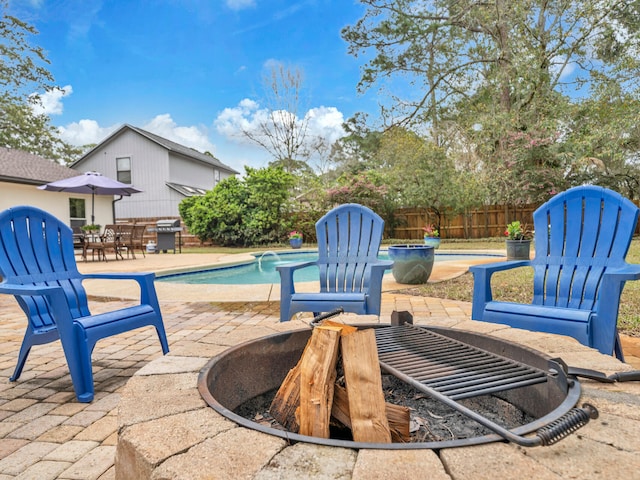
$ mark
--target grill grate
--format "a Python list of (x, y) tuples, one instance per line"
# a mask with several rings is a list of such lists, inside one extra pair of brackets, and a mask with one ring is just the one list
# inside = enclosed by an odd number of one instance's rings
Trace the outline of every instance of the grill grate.
[(408, 324), (376, 329), (376, 339), (380, 364), (387, 371), (405, 380), (416, 382), (453, 400), (458, 400), (531, 385), (547, 381), (547, 373), (539, 369), (486, 351), (428, 330)]

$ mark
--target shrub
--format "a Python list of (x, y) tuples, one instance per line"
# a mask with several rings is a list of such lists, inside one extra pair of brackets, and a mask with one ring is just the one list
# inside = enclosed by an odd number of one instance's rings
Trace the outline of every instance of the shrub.
[(255, 169), (245, 166), (245, 178), (230, 177), (222, 181), (212, 190), (201, 197), (190, 197), (180, 203), (180, 213), (190, 232), (197, 236), (202, 240), (209, 240), (216, 244), (226, 246), (246, 246), (278, 242), (282, 239), (288, 230), (289, 193), (294, 183), (293, 176), (280, 168)]

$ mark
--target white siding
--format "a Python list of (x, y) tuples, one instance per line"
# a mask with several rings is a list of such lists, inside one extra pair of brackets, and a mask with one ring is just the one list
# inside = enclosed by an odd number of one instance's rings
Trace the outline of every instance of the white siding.
[(169, 171), (170, 177), (170, 182), (210, 190), (215, 186), (214, 179), (215, 168), (211, 165), (206, 165), (202, 163), (187, 159), (178, 155), (170, 154), (169, 157), (170, 167)]
[(167, 208), (171, 203), (165, 183), (169, 177), (168, 150), (132, 131), (127, 129), (87, 157), (82, 163), (74, 167), (83, 172), (94, 170), (113, 179), (117, 179), (116, 158), (123, 157), (131, 157), (131, 171), (132, 185), (144, 192), (126, 197), (116, 203), (116, 218), (142, 218), (155, 217), (167, 215)]
[[(122, 157), (131, 157), (131, 184), (143, 192), (132, 195), (116, 202), (116, 218), (179, 217), (178, 205), (185, 197), (167, 186), (168, 182), (211, 190), (215, 185), (216, 167), (169, 151), (168, 149), (127, 127), (102, 144), (72, 168), (81, 172), (96, 171), (117, 180), (116, 159)], [(220, 180), (231, 174), (220, 171)]]

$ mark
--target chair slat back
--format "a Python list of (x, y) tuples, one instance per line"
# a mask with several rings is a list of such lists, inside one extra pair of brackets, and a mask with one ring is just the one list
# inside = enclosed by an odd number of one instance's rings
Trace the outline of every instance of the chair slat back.
[(126, 224), (118, 224), (116, 233), (119, 243), (127, 246), (131, 245), (134, 231), (134, 225)]
[(111, 224), (113, 225), (106, 225), (100, 237), (105, 246), (114, 247), (117, 242), (120, 229), (120, 225)]
[(608, 267), (623, 265), (638, 221), (639, 209), (632, 202), (613, 191), (595, 186), (574, 187), (555, 196), (534, 212), (535, 243), (534, 274), (534, 304), (593, 310), (602, 277)]
[(143, 247), (143, 238), (146, 230), (146, 226), (142, 224), (137, 224), (133, 226), (132, 240), (132, 244), (134, 247), (141, 248)]
[[(71, 229), (50, 214), (34, 207), (18, 206), (6, 210), (0, 214), (0, 275), (5, 283), (24, 285), (37, 285), (60, 286), (64, 289), (73, 317), (89, 315), (86, 293), (82, 286), (74, 255), (73, 234)], [(33, 328), (40, 329), (54, 324), (47, 304), (42, 297), (16, 296), (18, 302), (31, 322)]]
[(369, 208), (356, 204), (344, 204), (332, 210), (323, 216), (316, 224), (316, 232), (318, 241), (319, 257), (318, 264), (320, 275), (320, 292), (360, 293), (368, 288), (370, 277), (370, 263), (376, 261), (382, 237), (385, 221)]

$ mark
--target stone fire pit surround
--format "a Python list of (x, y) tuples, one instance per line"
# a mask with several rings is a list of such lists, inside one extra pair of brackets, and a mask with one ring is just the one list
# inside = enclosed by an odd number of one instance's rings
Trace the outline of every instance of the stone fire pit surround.
[[(416, 472), (429, 472), (429, 479), (494, 479), (526, 477), (541, 479), (581, 478), (636, 478), (640, 467), (640, 382), (605, 384), (581, 379), (584, 401), (592, 403), (600, 410), (600, 418), (553, 446), (524, 449), (511, 444), (501, 443), (440, 450), (361, 450), (299, 443), (291, 445), (286, 440), (240, 426), (218, 414), (204, 402), (197, 389), (198, 374), (210, 359), (233, 345), (271, 334), (304, 327), (304, 322), (292, 321), (289, 325), (275, 324), (271, 327), (243, 325), (224, 333), (218, 331), (197, 340), (176, 342), (169, 355), (151, 362), (132, 377), (123, 391), (118, 413), (119, 432), (116, 456), (116, 476), (119, 480), (136, 479), (291, 479), (309, 478), (326, 479), (386, 480), (416, 478)], [(633, 368), (581, 345), (570, 338), (520, 330), (481, 322), (415, 317), (416, 323), (462, 329), (491, 335), (560, 357), (573, 366), (598, 370), (608, 374)], [(371, 317), (365, 317), (361, 323), (371, 323)]]

